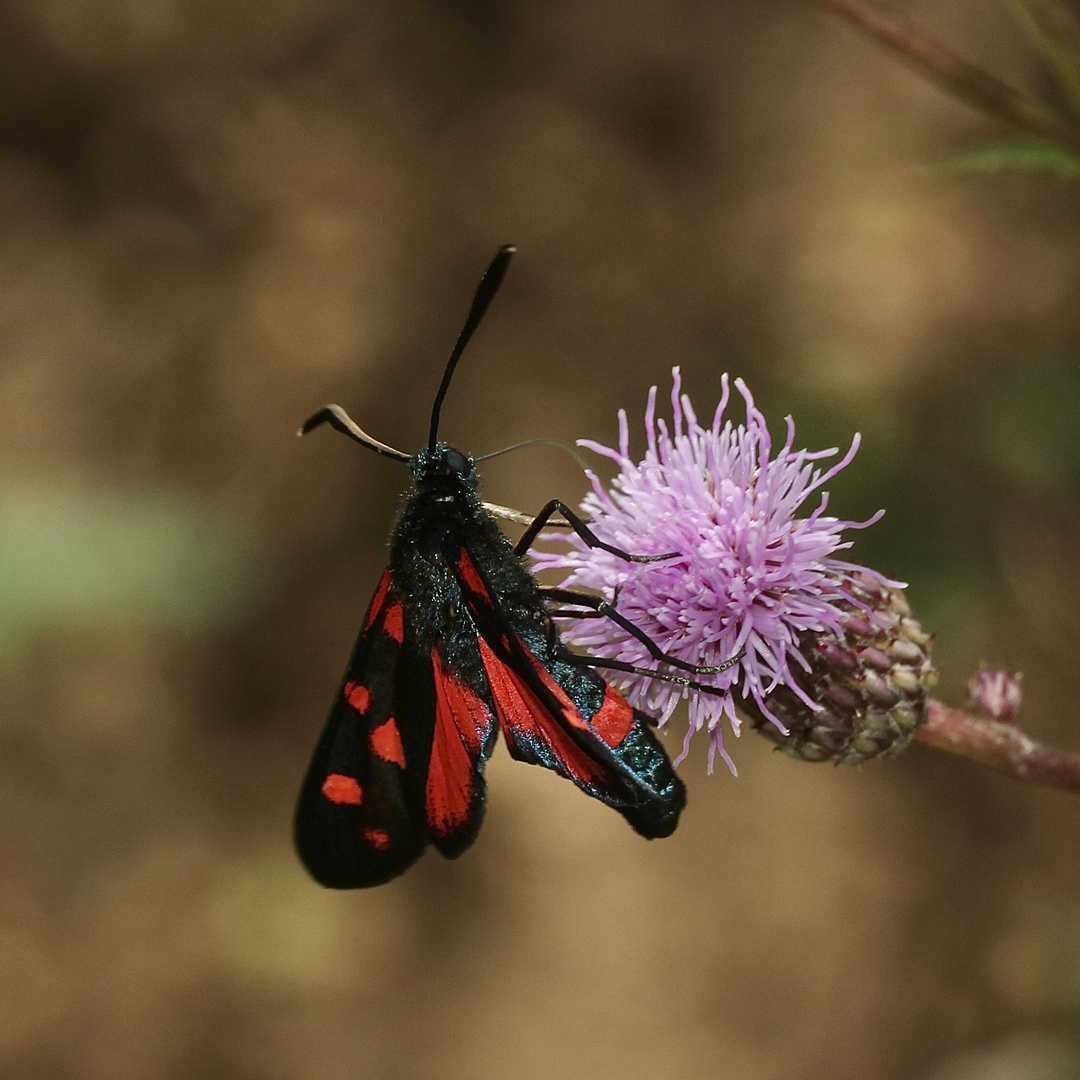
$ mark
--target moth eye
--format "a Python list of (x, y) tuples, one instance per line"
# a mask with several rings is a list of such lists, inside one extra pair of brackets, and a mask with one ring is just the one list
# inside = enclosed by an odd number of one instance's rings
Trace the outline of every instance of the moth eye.
[(471, 471), (471, 467), (467, 458), (461, 452), (451, 449), (445, 452), (444, 461), (448, 471), (462, 475), (468, 475)]

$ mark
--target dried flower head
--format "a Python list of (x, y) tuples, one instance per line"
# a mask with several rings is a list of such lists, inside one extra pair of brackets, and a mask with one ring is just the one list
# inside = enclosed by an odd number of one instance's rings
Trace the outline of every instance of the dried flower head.
[[(580, 444), (614, 461), (619, 471), (607, 489), (590, 471), (592, 491), (581, 503), (598, 538), (635, 554), (679, 553), (669, 560), (632, 563), (571, 537), (569, 550), (537, 555), (536, 566), (569, 571), (561, 587), (596, 591), (668, 654), (696, 665), (715, 666), (743, 652), (738, 662), (723, 672), (696, 677), (721, 692), (715, 696), (643, 676), (612, 672), (632, 702), (666, 723), (682, 697), (689, 697), (690, 724), (680, 761), (695, 731), (709, 732), (709, 764), (717, 752), (735, 770), (723, 744), (722, 717), (739, 733), (736, 703), (774, 727), (776, 736), (789, 733), (792, 699), (812, 715), (824, 710), (806, 679), (811, 670), (810, 647), (824, 636), (841, 643), (854, 612), (878, 630), (877, 616), (864, 599), (867, 581), (892, 591), (903, 587), (835, 556), (850, 546), (842, 531), (871, 525), (881, 513), (862, 523), (828, 516), (826, 484), (852, 461), (860, 442), (857, 434), (846, 453), (827, 467), (820, 464), (840, 452), (796, 450), (794, 421), (788, 416), (785, 442), (774, 455), (771, 435), (743, 380), (733, 381), (745, 404), (745, 424), (724, 418), (731, 397), (728, 377), (723, 376), (721, 399), (709, 428), (700, 424), (673, 370), (672, 428), (656, 416), (656, 386), (651, 389), (645, 414), (647, 451), (643, 462), (631, 459), (626, 411), (620, 410), (618, 449), (583, 440)], [(607, 619), (588, 618), (568, 624), (563, 637), (596, 656), (679, 675), (652, 658), (644, 644)], [(785, 709), (773, 710), (769, 696), (784, 688)], [(813, 495), (817, 502), (804, 517), (796, 516)]]

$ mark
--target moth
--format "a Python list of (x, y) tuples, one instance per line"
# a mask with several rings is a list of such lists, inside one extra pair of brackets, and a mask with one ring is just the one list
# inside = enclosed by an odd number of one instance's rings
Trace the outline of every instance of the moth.
[[(458, 360), (497, 291), (515, 248), (501, 247), (481, 281), (433, 402), (428, 443), (411, 456), (368, 436), (338, 405), (327, 405), (304, 422), (300, 435), (326, 423), (369, 449), (408, 465), (413, 483), (390, 537), (388, 564), (378, 584), (301, 789), (295, 817), (295, 843), (303, 863), (318, 882), (330, 888), (360, 888), (383, 884), (405, 871), (431, 843), (446, 858), (456, 858), (477, 839), (487, 798), (484, 767), (501, 729), (512, 758), (548, 768), (621, 813), (640, 835), (653, 839), (673, 833), (686, 802), (685, 789), (654, 732), (655, 721), (633, 707), (596, 671), (600, 661), (572, 653), (560, 640), (554, 616), (608, 617), (646, 641), (655, 657), (691, 673), (720, 670), (695, 667), (666, 656), (607, 603), (597, 597), (539, 586), (523, 561), (531, 544), (556, 513), (586, 540), (631, 561), (665, 559), (671, 555), (635, 556), (601, 542), (569, 508), (553, 499), (512, 546), (480, 496), (475, 458), (438, 440), (440, 410)], [(690, 678), (661, 676), (696, 687)], [(635, 670), (614, 660), (604, 666)]]

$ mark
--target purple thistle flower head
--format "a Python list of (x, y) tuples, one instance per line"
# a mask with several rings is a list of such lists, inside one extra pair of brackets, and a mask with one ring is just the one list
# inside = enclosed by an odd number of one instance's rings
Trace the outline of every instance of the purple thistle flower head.
[[(709, 427), (701, 426), (674, 368), (672, 394), (673, 426), (656, 417), (657, 388), (650, 389), (645, 415), (647, 453), (640, 463), (630, 457), (627, 413), (620, 409), (617, 450), (583, 439), (579, 444), (615, 461), (619, 471), (608, 489), (589, 471), (592, 490), (581, 504), (595, 534), (603, 541), (634, 554), (678, 553), (676, 557), (656, 562), (628, 562), (571, 536), (568, 551), (537, 554), (536, 567), (568, 571), (561, 587), (596, 591), (670, 655), (698, 666), (717, 666), (741, 653), (741, 659), (723, 672), (693, 677), (726, 693), (714, 695), (638, 675), (611, 673), (632, 703), (666, 724), (681, 698), (689, 697), (689, 728), (679, 761), (685, 757), (694, 732), (708, 731), (710, 770), (717, 752), (736, 771), (723, 743), (722, 718), (739, 734), (736, 700), (744, 701), (785, 735), (788, 729), (768, 706), (769, 694), (787, 686), (812, 713), (821, 709), (794, 676), (809, 672), (808, 635), (839, 636), (853, 609), (868, 610), (849, 588), (853, 575), (875, 574), (835, 557), (850, 546), (842, 530), (872, 525), (883, 511), (863, 523), (828, 516), (826, 484), (852, 461), (860, 442), (857, 434), (844, 455), (826, 467), (839, 450), (796, 451), (794, 422), (788, 416), (785, 441), (776, 453), (764, 418), (742, 379), (733, 381), (745, 404), (745, 424), (724, 417), (731, 397), (728, 376), (722, 377), (720, 401)], [(568, 623), (563, 638), (592, 654), (679, 676), (678, 670), (658, 663), (638, 640), (607, 619), (589, 618)]]

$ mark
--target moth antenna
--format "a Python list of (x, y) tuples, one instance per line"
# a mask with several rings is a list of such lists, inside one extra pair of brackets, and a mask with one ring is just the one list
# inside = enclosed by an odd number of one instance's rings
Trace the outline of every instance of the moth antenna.
[(488, 460), (528, 446), (537, 445), (551, 445), (561, 449), (572, 457), (584, 471), (590, 465), (571, 442), (553, 437), (539, 437), (518, 443), (491, 453), (473, 459), (477, 462)]
[(448, 361), (440, 386), (433, 404), (428, 449), (433, 452), (436, 445), (441, 407), (458, 361), (468, 342), (480, 323), (500, 286), (511, 258), (517, 249), (512, 245), (504, 245), (498, 251), (485, 272), (477, 288), (469, 313)]
[(364, 432), (341, 407), (335, 404), (328, 404), (308, 418), (297, 432), (298, 436), (303, 436), (324, 423), (328, 423), (336, 430), (346, 435), (360, 444), (382, 455), (407, 463), (413, 460), (410, 455), (395, 449)]

